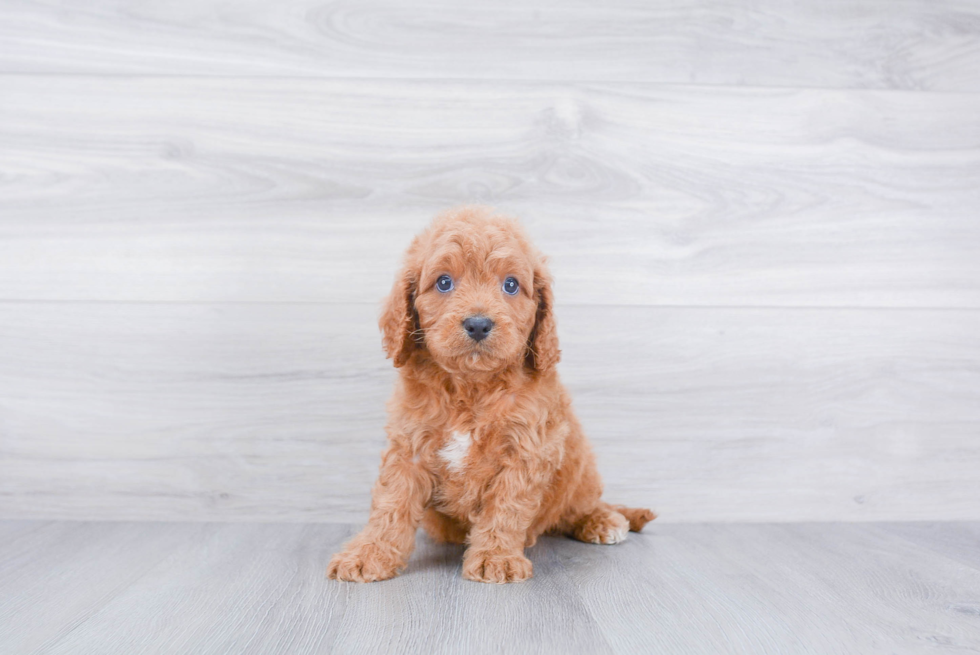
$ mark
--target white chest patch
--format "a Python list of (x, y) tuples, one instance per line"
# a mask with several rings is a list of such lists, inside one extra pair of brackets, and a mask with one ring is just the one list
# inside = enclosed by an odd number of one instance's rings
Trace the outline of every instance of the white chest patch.
[(462, 433), (454, 431), (449, 438), (438, 454), (446, 463), (448, 469), (453, 472), (457, 472), (463, 469), (464, 462), (472, 441), (470, 433)]

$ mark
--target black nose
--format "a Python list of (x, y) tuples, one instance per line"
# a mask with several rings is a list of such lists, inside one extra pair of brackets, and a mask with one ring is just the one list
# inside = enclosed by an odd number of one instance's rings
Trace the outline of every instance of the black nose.
[(479, 342), (488, 336), (493, 326), (493, 321), (486, 317), (478, 316), (468, 318), (463, 321), (463, 326), (469, 337)]

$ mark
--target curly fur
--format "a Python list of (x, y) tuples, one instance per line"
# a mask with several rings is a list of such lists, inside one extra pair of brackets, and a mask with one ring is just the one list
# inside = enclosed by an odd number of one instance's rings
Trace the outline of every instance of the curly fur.
[[(462, 575), (471, 580), (502, 583), (531, 578), (533, 566), (523, 553), (543, 533), (560, 533), (590, 543), (619, 543), (629, 530), (638, 531), (655, 516), (650, 510), (608, 505), (601, 500), (602, 486), (593, 455), (555, 369), (560, 357), (549, 274), (543, 256), (532, 247), (518, 223), (480, 207), (464, 207), (445, 213), (413, 240), (380, 318), (384, 349), (401, 373), (389, 406), (388, 445), (384, 451), (367, 526), (329, 563), (328, 576), (339, 580), (370, 581), (392, 578), (407, 564), (419, 524), (437, 541), (466, 544)], [(495, 324), (486, 340), (475, 341), (467, 335), (461, 323), (474, 314), (490, 317)], [(448, 294), (434, 289), (437, 278), (448, 273), (456, 284)], [(500, 290), (506, 277), (516, 277), (521, 289), (512, 297)]]

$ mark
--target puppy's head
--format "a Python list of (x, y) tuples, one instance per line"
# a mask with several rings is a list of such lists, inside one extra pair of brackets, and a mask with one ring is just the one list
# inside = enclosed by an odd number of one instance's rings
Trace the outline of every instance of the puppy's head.
[(404, 269), (399, 273), (380, 319), (384, 348), (396, 367), (405, 366), (417, 351), (426, 351), (437, 364), (455, 374), (492, 372), (520, 363), (537, 372), (553, 369), (560, 356), (552, 307), (551, 281), (542, 257), (530, 244), (516, 220), (493, 215), (487, 208), (465, 207), (439, 216), (428, 229), (414, 239), (406, 255)]

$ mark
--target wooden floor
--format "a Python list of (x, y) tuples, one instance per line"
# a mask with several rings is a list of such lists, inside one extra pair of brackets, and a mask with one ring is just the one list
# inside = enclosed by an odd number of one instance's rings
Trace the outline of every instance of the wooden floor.
[(560, 538), (546, 538), (529, 551), (536, 577), (525, 583), (501, 587), (465, 581), (460, 577), (461, 547), (434, 545), (423, 536), (406, 572), (394, 580), (366, 585), (328, 581), (323, 574), (328, 557), (353, 531), (345, 524), (0, 522), (0, 653), (218, 653), (557, 653), (980, 653), (980, 523), (655, 524), (618, 546), (594, 546)]

